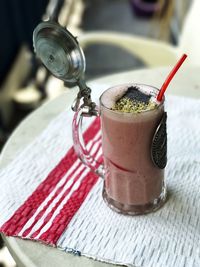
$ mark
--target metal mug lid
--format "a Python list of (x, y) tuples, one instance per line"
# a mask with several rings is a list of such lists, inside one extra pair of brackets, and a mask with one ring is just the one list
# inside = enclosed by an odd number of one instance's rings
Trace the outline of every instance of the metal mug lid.
[(78, 43), (75, 37), (68, 31), (66, 29), (55, 22), (51, 21), (47, 21), (39, 24), (35, 29), (33, 35), (33, 44), (35, 52), (42, 62), (51, 73), (56, 77), (68, 83), (76, 83), (83, 77), (85, 70), (85, 58), (83, 52)]

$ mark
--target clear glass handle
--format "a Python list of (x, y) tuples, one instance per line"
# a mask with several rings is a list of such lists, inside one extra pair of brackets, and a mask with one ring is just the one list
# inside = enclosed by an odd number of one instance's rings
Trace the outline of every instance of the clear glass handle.
[[(83, 118), (87, 117), (84, 108), (80, 108), (75, 114), (73, 120), (72, 127), (72, 131), (74, 146), (74, 148), (80, 160), (94, 172), (99, 176), (103, 178), (104, 178), (104, 166), (95, 158), (96, 156), (92, 154), (92, 146), (95, 142), (94, 140), (92, 144), (91, 142), (89, 148), (85, 143), (83, 136), (82, 129), (82, 124)], [(100, 116), (99, 115), (98, 111), (96, 116)]]

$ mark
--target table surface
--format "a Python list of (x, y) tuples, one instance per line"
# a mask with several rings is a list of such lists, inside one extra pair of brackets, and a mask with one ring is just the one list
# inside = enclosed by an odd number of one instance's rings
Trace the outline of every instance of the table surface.
[[(77, 88), (68, 90), (54, 100), (48, 101), (30, 115), (18, 126), (9, 139), (2, 152), (0, 160), (0, 168), (2, 169), (8, 164), (36, 137), (45, 129), (49, 122), (72, 103), (76, 95)], [(92, 260), (85, 257), (80, 257), (69, 254), (48, 246), (34, 242), (17, 238), (4, 236), (4, 239), (11, 253), (19, 266), (36, 267), (56, 267), (54, 266), (64, 267), (68, 266), (73, 267), (85, 266), (90, 267), (107, 267), (112, 265)], [(113, 85), (130, 82), (149, 84), (160, 88), (160, 87), (171, 68), (163, 68), (144, 69), (126, 72), (108, 76), (88, 82), (88, 85), (95, 91), (95, 85), (101, 85), (109, 87)], [(188, 97), (199, 98), (200, 96), (200, 78), (199, 80), (200, 67), (183, 67), (177, 74), (169, 86), (167, 94), (180, 95)]]

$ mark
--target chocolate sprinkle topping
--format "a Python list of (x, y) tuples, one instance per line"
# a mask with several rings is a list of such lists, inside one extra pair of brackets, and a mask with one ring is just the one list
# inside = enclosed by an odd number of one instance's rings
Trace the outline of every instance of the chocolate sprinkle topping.
[(134, 86), (134, 87), (132, 86), (130, 87), (129, 87), (125, 94), (121, 97), (123, 98), (125, 97), (135, 102), (135, 101), (137, 102), (141, 102), (143, 103), (148, 104), (151, 97), (151, 95), (146, 95), (146, 94), (141, 92), (138, 87)]
[(154, 102), (150, 101), (151, 95), (146, 95), (145, 93), (141, 92), (139, 88), (135, 86), (131, 86), (133, 87), (129, 87), (126, 92), (121, 98), (117, 100), (115, 104), (112, 108), (112, 110), (114, 110), (128, 113), (132, 112), (133, 113), (138, 113), (142, 112), (146, 110), (150, 110), (155, 108), (156, 106), (156, 104)]

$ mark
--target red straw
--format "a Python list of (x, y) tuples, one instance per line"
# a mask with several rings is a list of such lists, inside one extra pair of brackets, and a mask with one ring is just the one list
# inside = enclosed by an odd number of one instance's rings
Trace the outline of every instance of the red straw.
[(163, 96), (169, 84), (180, 67), (183, 63), (187, 57), (186, 53), (185, 55), (184, 53), (182, 56), (171, 71), (164, 82), (157, 96), (157, 101), (162, 101)]

